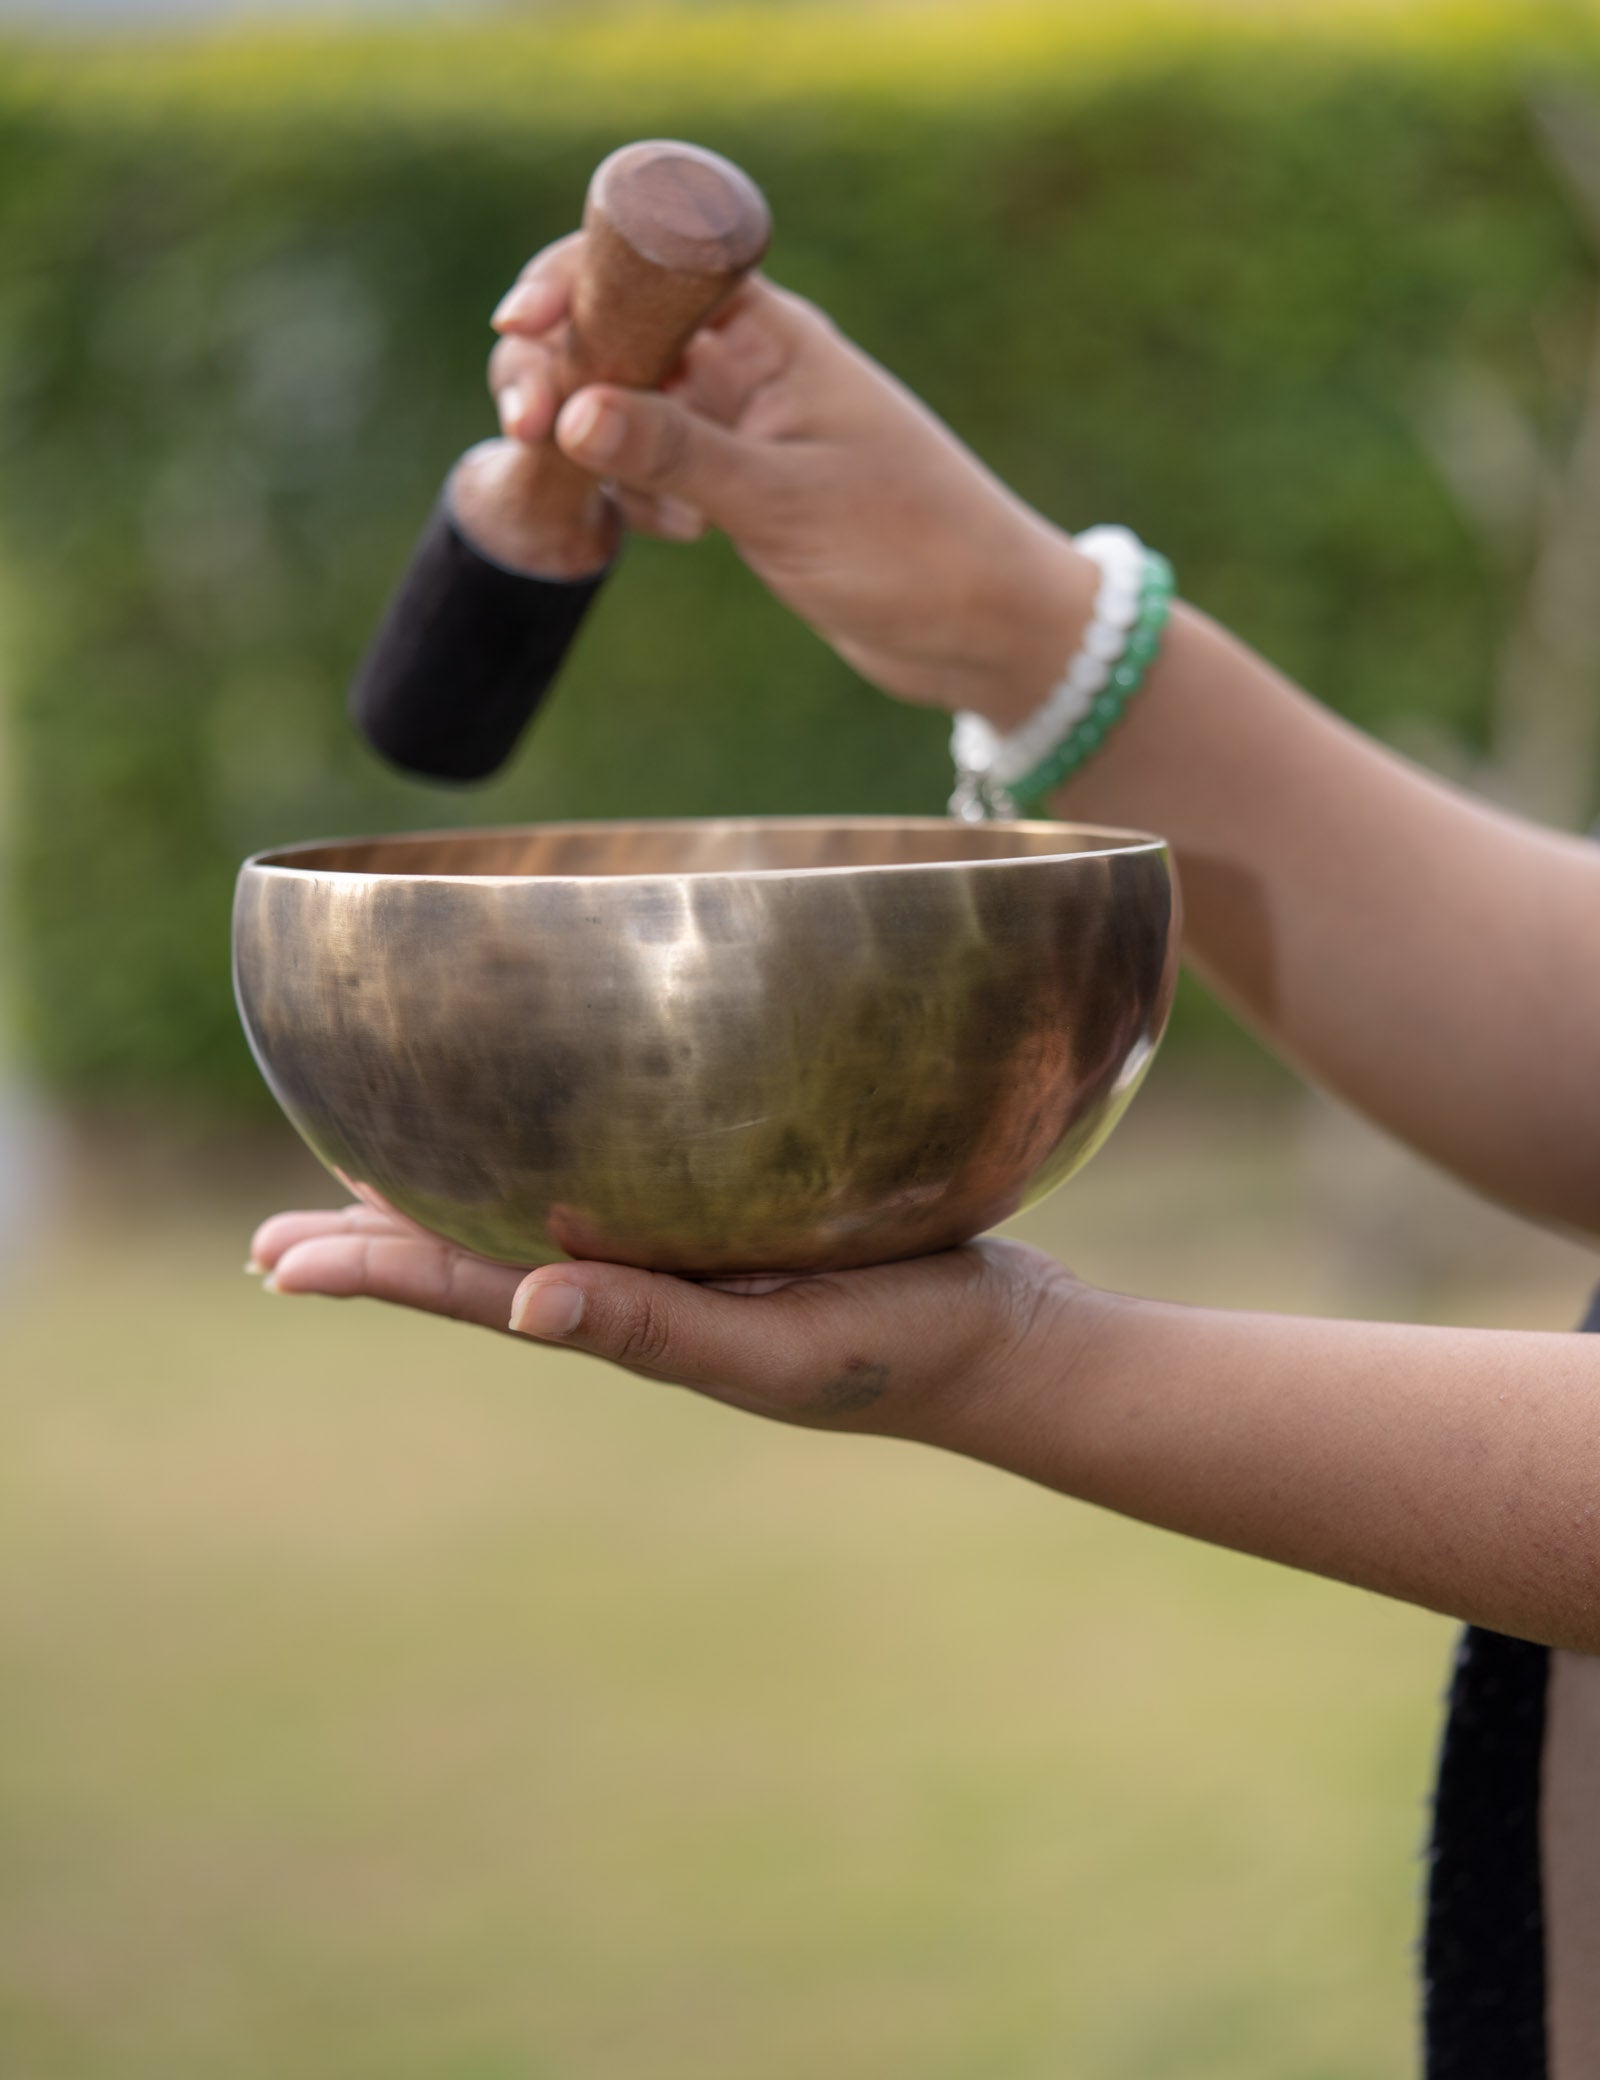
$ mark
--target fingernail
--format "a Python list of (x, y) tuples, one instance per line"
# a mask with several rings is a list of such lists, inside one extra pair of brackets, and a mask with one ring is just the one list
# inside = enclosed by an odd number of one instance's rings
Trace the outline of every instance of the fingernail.
[(581, 1321), (584, 1310), (584, 1294), (580, 1289), (560, 1281), (549, 1281), (522, 1288), (516, 1297), (509, 1326), (515, 1332), (543, 1339), (558, 1339), (570, 1335)]
[(252, 1256), (246, 1260), (242, 1268), (246, 1275), (260, 1277), (265, 1273), (266, 1268)]
[(261, 1291), (278, 1296), (281, 1291), (278, 1281), (276, 1270), (263, 1277)]
[(620, 445), (624, 430), (622, 415), (616, 408), (601, 398), (585, 394), (568, 403), (561, 412), (560, 429), (564, 446), (581, 452), (585, 460), (601, 463), (614, 455)]
[(503, 431), (509, 434), (513, 433), (527, 409), (526, 393), (521, 386), (512, 385), (497, 394), (496, 403)]
[(531, 314), (544, 297), (543, 287), (518, 282), (504, 295), (491, 314), (490, 325), (495, 328), (514, 323)]

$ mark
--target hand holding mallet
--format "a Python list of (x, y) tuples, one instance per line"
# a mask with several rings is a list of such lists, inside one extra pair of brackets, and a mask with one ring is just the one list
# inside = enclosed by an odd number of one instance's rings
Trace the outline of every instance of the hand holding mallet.
[[(597, 478), (569, 459), (548, 435), (536, 443), (506, 436), (482, 442), (460, 459), (352, 685), (351, 711), (364, 736), (393, 763), (430, 778), (467, 782), (487, 777), (505, 760), (548, 689), (619, 548), (623, 520)], [(690, 339), (720, 308), (767, 250), (771, 218), (759, 189), (732, 163), (693, 145), (660, 141), (632, 144), (608, 156), (591, 179), (569, 313), (552, 357), (558, 403), (590, 382), (654, 389), (672, 373)]]

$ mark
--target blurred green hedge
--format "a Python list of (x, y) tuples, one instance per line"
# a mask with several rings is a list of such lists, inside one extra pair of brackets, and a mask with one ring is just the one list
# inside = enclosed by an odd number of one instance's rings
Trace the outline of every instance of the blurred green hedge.
[(488, 428), (485, 315), (528, 251), (571, 224), (593, 162), (629, 135), (687, 134), (737, 157), (768, 189), (778, 228), (772, 266), (912, 382), (1025, 494), (1068, 525), (1124, 518), (1171, 552), (1186, 590), (1364, 725), (1422, 722), (1479, 741), (1506, 609), (1417, 436), (1419, 400), (1460, 356), (1493, 366), (1537, 414), (1558, 420), (1582, 380), (1594, 292), (1584, 248), (1525, 112), (1529, 73), (1589, 63), (1582, 41), (1529, 46), (1531, 7), (1352, 8), (1336, 33), (1269, 36), (1257, 10), (1061, 10), (658, 9), (366, 31), (239, 32), (180, 44), (0, 49), (0, 644), (11, 801), (5, 873), (25, 1041), (38, 1074), (70, 1100), (247, 1110), (264, 1102), (231, 1013), (225, 952), (231, 875), (241, 854), (270, 842), (361, 829), (560, 815), (938, 808), (948, 787), (943, 725), (878, 698), (764, 597), (724, 549), (634, 546), (546, 718), (505, 779), (468, 795), (433, 792), (384, 773), (346, 730), (342, 688), (451, 457)]

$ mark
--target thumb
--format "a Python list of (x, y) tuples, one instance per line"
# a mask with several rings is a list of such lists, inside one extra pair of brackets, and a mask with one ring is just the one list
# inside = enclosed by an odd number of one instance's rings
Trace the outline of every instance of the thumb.
[(1005, 1364), (1024, 1327), (1043, 1316), (1036, 1297), (1065, 1276), (1048, 1258), (1007, 1240), (990, 1238), (958, 1250), (875, 1268), (752, 1283), (754, 1289), (738, 1293), (646, 1271), (588, 1261), (543, 1267), (523, 1280), (514, 1298), (509, 1327), (518, 1333), (575, 1347), (639, 1373), (691, 1387), (753, 1412), (797, 1423), (842, 1424), (901, 1434), (921, 1434), (944, 1393), (968, 1397), (995, 1363)]
[(751, 494), (751, 486), (761, 467), (757, 453), (723, 428), (659, 393), (592, 385), (573, 394), (563, 406), (555, 425), (556, 442), (571, 459), (598, 476), (637, 492), (670, 495), (700, 508), (708, 517), (722, 525)]
[[(576, 1348), (647, 1376), (692, 1387), (770, 1414), (800, 1413), (797, 1405), (811, 1399), (810, 1378), (828, 1359), (816, 1346), (817, 1311), (804, 1327), (791, 1310), (772, 1306), (779, 1292), (735, 1293), (662, 1274), (590, 1261), (542, 1268), (526, 1277), (514, 1295), (509, 1326), (515, 1333)], [(799, 1282), (821, 1287), (824, 1280), (785, 1283), (784, 1294)]]

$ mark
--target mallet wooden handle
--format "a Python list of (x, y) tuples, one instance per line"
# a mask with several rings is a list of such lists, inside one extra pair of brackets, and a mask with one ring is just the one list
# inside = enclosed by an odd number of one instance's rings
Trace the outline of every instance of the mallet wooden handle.
[[(764, 198), (747, 176), (729, 162), (696, 146), (658, 141), (627, 145), (604, 160), (590, 182), (583, 219), (585, 235), (569, 321), (558, 349), (558, 389), (562, 399), (592, 381), (653, 389), (672, 371), (693, 333), (711, 318), (766, 250), (771, 224)], [(475, 544), (506, 565), (548, 577), (584, 577), (604, 567), (616, 549), (617, 520), (593, 479), (548, 442), (534, 449), (513, 442), (509, 455), (463, 461), (451, 486), (455, 517)]]
[[(620, 522), (598, 483), (549, 441), (536, 446), (503, 439), (483, 443), (460, 460), (352, 687), (352, 711), (362, 732), (393, 762), (435, 778), (482, 778), (503, 761), (549, 685), (618, 546)], [(732, 163), (693, 145), (655, 140), (626, 146), (603, 161), (590, 183), (571, 315), (555, 352), (561, 398), (596, 380), (652, 389), (671, 373), (695, 331), (712, 317), (767, 249), (771, 220), (761, 191)]]

